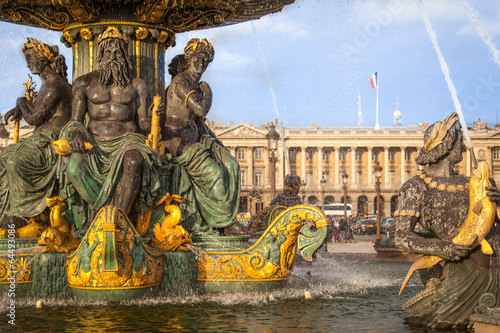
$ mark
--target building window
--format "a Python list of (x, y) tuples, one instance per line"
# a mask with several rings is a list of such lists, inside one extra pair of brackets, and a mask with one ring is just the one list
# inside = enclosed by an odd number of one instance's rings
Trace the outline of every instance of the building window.
[(362, 171), (360, 170), (356, 172), (356, 183), (357, 185), (361, 185), (363, 184)]
[(395, 171), (393, 170), (391, 171), (389, 171), (389, 182), (391, 186), (394, 186), (395, 184)]
[(328, 161), (329, 159), (329, 151), (325, 151), (325, 149), (322, 154), (322, 157), (323, 161)]
[(309, 185), (313, 185), (313, 171), (307, 171), (306, 174), (306, 183)]
[(405, 150), (405, 160), (408, 161), (410, 160), (411, 156), (411, 151), (407, 150)]
[(237, 158), (240, 160), (245, 159), (245, 149), (239, 148), (237, 150)]
[(388, 160), (390, 161), (394, 161), (394, 150), (389, 150), (388, 153)]
[(408, 181), (411, 177), (411, 171), (406, 171), (406, 179), (404, 180)]
[(296, 150), (289, 150), (289, 158), (290, 162), (295, 162), (296, 160)]
[(378, 160), (378, 151), (372, 151), (372, 160)]
[(245, 186), (246, 184), (246, 170), (241, 170), (240, 173), (240, 182), (242, 186)]
[(322, 178), (326, 180), (326, 184), (328, 184), (330, 182), (329, 177), (329, 171), (323, 171), (322, 174)]
[(311, 161), (313, 158), (313, 150), (311, 149), (307, 149), (306, 152), (306, 160)]
[(259, 160), (262, 159), (262, 148), (256, 148), (254, 152), (254, 158)]
[(254, 183), (257, 186), (262, 186), (263, 182), (263, 172), (259, 170), (256, 170), (254, 176), (255, 174)]
[(346, 155), (346, 151), (344, 150), (340, 150), (339, 153), (339, 160), (341, 161), (345, 161)]
[(355, 160), (357, 161), (361, 161), (362, 157), (362, 150), (359, 150), (359, 149), (355, 151)]
[(496, 159), (500, 159), (500, 148), (494, 148), (493, 151), (493, 158)]

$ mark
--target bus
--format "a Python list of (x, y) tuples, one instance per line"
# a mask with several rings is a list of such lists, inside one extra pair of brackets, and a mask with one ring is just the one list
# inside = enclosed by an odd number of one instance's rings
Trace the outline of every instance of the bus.
[[(336, 217), (343, 218), (344, 216), (344, 204), (342, 203), (335, 203), (331, 204), (325, 204), (324, 207), (324, 214), (329, 217)], [(352, 204), (346, 204), (346, 213), (348, 219), (352, 214)]]

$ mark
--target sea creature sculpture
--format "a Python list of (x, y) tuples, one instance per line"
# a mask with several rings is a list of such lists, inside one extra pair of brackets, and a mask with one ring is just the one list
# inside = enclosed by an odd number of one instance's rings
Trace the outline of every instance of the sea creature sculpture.
[(181, 217), (181, 212), (178, 206), (170, 204), (172, 201), (183, 202), (185, 199), (178, 195), (168, 193), (156, 204), (159, 205), (164, 203), (165, 207), (164, 208), (167, 215), (161, 223), (156, 223), (153, 230), (154, 236), (150, 241), (150, 245), (156, 247), (160, 248), (164, 251), (186, 251), (190, 250), (183, 244), (191, 244), (192, 242), (187, 231), (180, 225)]
[[(480, 245), (483, 253), (489, 255), (494, 254), (491, 246), (485, 239), (493, 225), (496, 213), (500, 216), (500, 208), (486, 196), (487, 192), (486, 187), (492, 186), (490, 179), (491, 175), (488, 164), (482, 160), (473, 172), (470, 178), (469, 186), (469, 211), (465, 221), (459, 229), (458, 233), (452, 240), (453, 244), (464, 245), (474, 248)], [(400, 296), (409, 280), (417, 269), (430, 268), (445, 259), (437, 256), (425, 255), (414, 263), (410, 268), (404, 280), (400, 290), (399, 294)]]
[(81, 240), (73, 238), (72, 234), (75, 230), (73, 225), (70, 230), (70, 228), (66, 219), (62, 214), (66, 209), (66, 204), (63, 197), (58, 196), (46, 199), (47, 205), (51, 210), (50, 213), (50, 220), (51, 226), (46, 229), (41, 235), (38, 241), (38, 246), (45, 245), (48, 247), (41, 253), (52, 252), (57, 252), (64, 253), (77, 248)]

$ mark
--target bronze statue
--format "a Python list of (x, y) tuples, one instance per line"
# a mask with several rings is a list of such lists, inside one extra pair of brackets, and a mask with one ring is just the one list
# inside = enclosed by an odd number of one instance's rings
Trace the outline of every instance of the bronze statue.
[[(12, 216), (33, 217), (38, 215), (46, 209), (46, 199), (52, 196), (57, 184), (56, 174), (59, 157), (52, 147), (51, 142), (57, 139), (62, 128), (70, 120), (72, 96), (71, 87), (67, 80), (65, 58), (59, 54), (58, 46), (49, 46), (33, 38), (28, 38), (23, 48), (28, 66), (33, 74), (39, 75), (42, 83), (39, 92), (33, 100), (29, 100), (25, 97), (18, 98), (16, 107), (5, 114), (5, 122), (23, 118), (31, 125), (35, 126), (34, 134), (14, 145), (9, 145), (0, 155), (0, 218), (11, 215), (10, 220), (15, 219), (18, 228), (26, 223)], [(36, 231), (37, 237), (40, 232)]]
[(301, 180), (299, 176), (295, 174), (289, 174), (285, 176), (284, 185), (284, 191), (276, 196), (271, 201), (271, 206), (278, 206), (291, 207), (297, 205), (301, 205), (302, 201), (298, 195), (300, 188), (301, 184)]
[(214, 56), (213, 46), (205, 40), (191, 39), (184, 50), (184, 57), (175, 57), (170, 67), (170, 72), (173, 76), (171, 83), (166, 92), (166, 117), (163, 143), (169, 153), (170, 158), (163, 163), (172, 163), (176, 169), (177, 176), (172, 185), (172, 192), (186, 199), (182, 204), (184, 217), (183, 225), (188, 231), (201, 232), (212, 232), (214, 228), (219, 229), (228, 228), (234, 224), (239, 201), (239, 165), (236, 160), (219, 142), (213, 134), (205, 131), (202, 119), (208, 114), (212, 101), (212, 92), (207, 82), (200, 82), (201, 77)]
[[(150, 120), (148, 113), (146, 83), (141, 79), (132, 77), (130, 72), (131, 64), (127, 49), (128, 39), (115, 27), (110, 27), (98, 37), (97, 60), (99, 64), (98, 70), (79, 77), (73, 83), (73, 111), (70, 123), (63, 129), (61, 137), (69, 139), (69, 145), (75, 153), (70, 155), (66, 170), (66, 175), (71, 185), (94, 213), (103, 206), (111, 204), (123, 210), (126, 214), (130, 214), (134, 201), (142, 214), (151, 203), (160, 184), (153, 166), (160, 163), (157, 154), (145, 144), (145, 138), (140, 132), (148, 132), (150, 128)], [(94, 147), (89, 151), (84, 147), (85, 142), (90, 142)], [(83, 124), (86, 116), (88, 116), (88, 125), (86, 129)]]
[[(439, 257), (445, 260), (444, 266), (437, 265), (427, 270), (420, 270), (419, 274), (425, 286), (424, 290), (403, 306), (411, 312), (406, 322), (422, 324), (434, 329), (465, 329), (468, 324), (468, 318), (478, 304), (481, 296), (485, 293), (492, 293), (500, 300), (500, 263), (498, 255), (500, 248), (500, 236), (493, 227), (485, 239), (492, 247), (494, 255), (485, 255), (479, 247), (455, 244), (453, 240), (466, 220), (469, 209), (469, 179), (454, 172), (455, 165), (462, 160), (463, 137), (457, 115), (453, 113), (444, 121), (437, 122), (426, 130), (424, 138), (424, 146), (417, 160), (419, 165), (427, 165), (427, 169), (405, 183), (401, 188), (398, 201), (398, 210), (393, 214), (397, 217), (395, 240), (397, 246), (407, 252)], [(495, 186), (486, 186), (485, 190), (489, 200), (498, 205), (499, 194)], [(417, 222), (431, 233), (431, 238), (421, 236), (414, 232)]]

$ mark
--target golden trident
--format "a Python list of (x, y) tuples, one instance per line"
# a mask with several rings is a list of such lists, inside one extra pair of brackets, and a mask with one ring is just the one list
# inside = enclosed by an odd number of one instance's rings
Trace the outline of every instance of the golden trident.
[[(35, 90), (36, 84), (37, 83), (33, 83), (32, 78), (28, 73), (29, 78), (26, 83), (22, 83), (25, 87), (25, 95), (27, 99), (27, 101), (31, 101), (36, 97), (37, 93)], [(13, 141), (14, 143), (18, 143), (19, 139), (19, 131), (20, 119), (16, 119), (14, 123), (14, 136)]]

